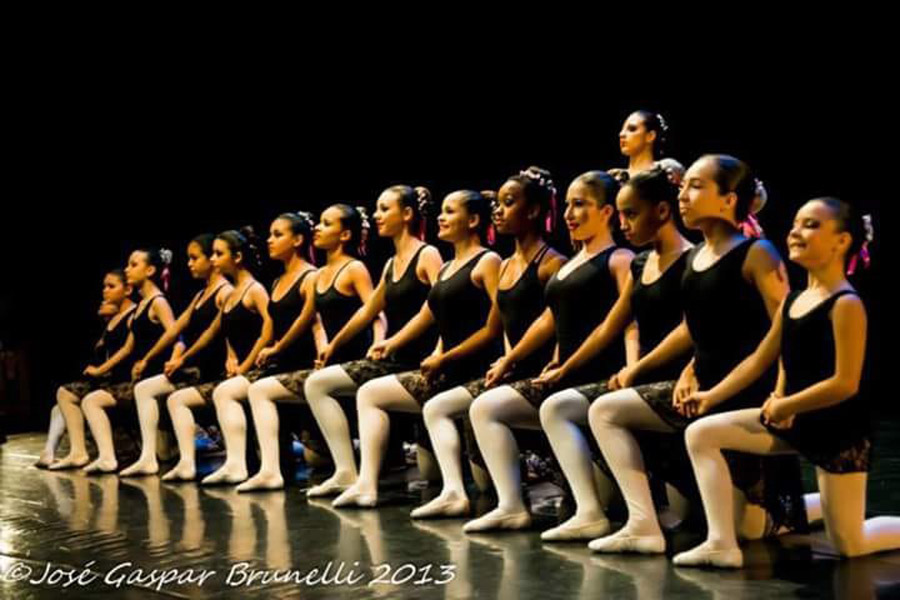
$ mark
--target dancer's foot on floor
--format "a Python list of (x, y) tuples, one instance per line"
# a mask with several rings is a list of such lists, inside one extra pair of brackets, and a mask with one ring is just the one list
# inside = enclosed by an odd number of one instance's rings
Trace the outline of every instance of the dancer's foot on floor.
[(605, 535), (610, 531), (610, 523), (604, 516), (582, 517), (577, 514), (557, 527), (542, 532), (541, 537), (542, 541), (549, 542), (572, 541), (589, 541)]
[(107, 459), (97, 458), (95, 461), (83, 467), (83, 471), (88, 474), (107, 474), (117, 472), (118, 464), (115, 458)]
[(463, 530), (467, 533), (498, 530), (520, 530), (530, 527), (532, 520), (530, 513), (526, 510), (511, 512), (497, 508), (480, 517), (468, 522), (464, 525)]
[(136, 462), (120, 472), (120, 477), (145, 476), (154, 475), (158, 473), (159, 469), (158, 463), (155, 457), (150, 459), (145, 459), (141, 458)]
[(644, 535), (635, 535), (627, 525), (613, 534), (593, 540), (587, 546), (595, 552), (610, 553), (664, 554), (666, 545), (666, 541), (661, 532)]
[(277, 472), (273, 473), (261, 471), (251, 478), (237, 486), (237, 492), (242, 492), (274, 490), (279, 490), (284, 488), (284, 480), (282, 474)]
[(163, 475), (161, 481), (168, 482), (193, 481), (196, 479), (196, 467), (178, 463), (175, 467)]
[(246, 480), (248, 476), (246, 467), (242, 465), (230, 465), (226, 462), (224, 465), (214, 472), (201, 480), (201, 485), (207, 486), (214, 485), (232, 485), (240, 483)]
[(468, 516), (470, 512), (470, 504), (467, 497), (454, 491), (443, 492), (438, 496), (425, 504), (415, 509), (411, 512), (411, 517), (415, 519), (448, 518), (455, 518)]
[(353, 506), (365, 508), (375, 507), (377, 504), (377, 492), (364, 489), (357, 483), (352, 486), (339, 495), (332, 503), (332, 506), (336, 508)]
[(356, 482), (357, 478), (356, 474), (352, 473), (347, 474), (341, 473), (336, 473), (321, 483), (311, 487), (307, 491), (307, 496), (312, 498), (334, 496), (339, 495), (351, 487)]
[(47, 469), (55, 461), (53, 454), (44, 449), (41, 453), (38, 459), (34, 464), (35, 467), (42, 469)]
[(692, 549), (675, 555), (672, 563), (677, 566), (694, 567), (741, 568), (743, 564), (743, 554), (740, 548), (736, 547), (728, 548), (720, 548), (707, 541)]
[(61, 459), (53, 462), (48, 467), (49, 470), (63, 470), (81, 468), (88, 464), (91, 461), (87, 455), (79, 455), (73, 456), (71, 454)]

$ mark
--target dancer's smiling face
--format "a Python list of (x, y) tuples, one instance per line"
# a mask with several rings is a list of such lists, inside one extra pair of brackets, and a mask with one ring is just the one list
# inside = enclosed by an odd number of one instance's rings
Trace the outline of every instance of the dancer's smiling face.
[(453, 243), (465, 240), (477, 230), (480, 224), (480, 216), (469, 212), (466, 205), (464, 194), (460, 192), (454, 192), (445, 197), (438, 220), (438, 238), (446, 242)]
[(787, 238), (787, 243), (790, 260), (808, 269), (820, 268), (833, 260), (843, 261), (852, 241), (851, 235), (845, 231), (841, 231), (840, 225), (831, 208), (822, 201), (813, 200), (806, 203), (798, 210)]

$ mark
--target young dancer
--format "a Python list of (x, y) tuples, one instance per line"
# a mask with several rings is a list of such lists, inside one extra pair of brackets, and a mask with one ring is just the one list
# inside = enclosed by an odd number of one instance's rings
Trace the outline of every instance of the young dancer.
[[(215, 388), (213, 395), (213, 402), (226, 445), (226, 460), (220, 468), (202, 480), (201, 484), (238, 483), (247, 479), (246, 450), (246, 417), (243, 403), (247, 400), (250, 383), (270, 373), (312, 368), (316, 350), (314, 335), (318, 324), (316, 319), (313, 302), (316, 269), (311, 262), (314, 224), (309, 213), (283, 213), (271, 223), (268, 241), (269, 258), (282, 262), (285, 274), (273, 283), (267, 310), (272, 326), (270, 338), (272, 344), (261, 349), (255, 361), (256, 368), (235, 374)], [(274, 439), (260, 440), (260, 444), (278, 443), (277, 428)]]
[[(89, 366), (97, 367), (103, 364), (125, 344), (129, 330), (129, 317), (136, 306), (131, 299), (133, 289), (127, 282), (124, 271), (117, 269), (106, 273), (103, 282), (102, 301), (98, 313), (104, 320), (104, 328), (101, 336), (93, 347), (93, 357)], [(55, 461), (55, 452), (62, 437), (68, 429), (58, 401), (51, 411), (47, 440), (44, 449), (35, 465), (41, 468), (48, 467), (56, 462), (60, 463), (54, 468), (71, 468), (84, 466), (88, 461), (84, 438), (84, 424), (79, 411), (75, 417), (77, 421), (77, 431), (75, 439), (70, 433), (70, 453), (65, 459)], [(74, 396), (73, 404), (101, 385), (127, 381), (130, 375), (127, 362), (123, 362), (107, 372), (106, 376), (98, 378), (89, 377), (60, 386), (57, 392), (57, 398)]]
[[(326, 253), (326, 263), (310, 282), (303, 313), (288, 333), (277, 342), (270, 352), (280, 356), (307, 319), (317, 314), (324, 332), (324, 338), (319, 340), (320, 351), (325, 352), (325, 344), (334, 339), (351, 318), (373, 295), (372, 281), (366, 266), (358, 258), (364, 251), (369, 221), (364, 210), (339, 203), (323, 211), (313, 237), (314, 246)], [(283, 487), (278, 440), (279, 422), (276, 403), (302, 403), (304, 383), (313, 371), (310, 365), (278, 370), (278, 374), (262, 378), (252, 384), (245, 393), (249, 396), (261, 452), (260, 471), (237, 489), (242, 492), (259, 489), (278, 489)], [(384, 322), (377, 318), (372, 325), (360, 329), (342, 344), (339, 350), (330, 355), (340, 360), (363, 357), (373, 340), (373, 335), (380, 339), (384, 330)]]
[[(225, 372), (230, 378), (250, 372), (258, 353), (271, 340), (272, 324), (268, 311), (269, 297), (265, 288), (254, 277), (252, 272), (259, 264), (257, 239), (252, 227), (245, 227), (240, 230), (229, 230), (217, 235), (213, 243), (212, 265), (233, 282), (233, 288), (212, 324), (204, 332), (196, 342), (181, 355), (165, 363), (165, 374), (169, 379), (181, 377), (177, 372), (216, 339), (220, 332), (226, 341), (227, 353)], [(214, 392), (222, 381), (212, 380), (178, 390), (168, 396), (167, 405), (172, 421), (180, 454), (177, 464), (162, 477), (163, 481), (189, 481), (196, 477), (194, 433), (195, 425), (192, 409), (214, 402)], [(235, 448), (234, 453), (244, 450)]]
[[(232, 286), (212, 264), (214, 234), (203, 234), (194, 238), (187, 246), (188, 267), (193, 278), (205, 281), (204, 288), (197, 293), (188, 306), (175, 322), (175, 326), (159, 339), (143, 359), (134, 364), (132, 375), (138, 379), (146, 370), (146, 365), (162, 354), (169, 345), (175, 344), (171, 358), (178, 358), (186, 348), (191, 347), (214, 321), (226, 299), (233, 290)], [(222, 374), (225, 361), (225, 345), (223, 337), (219, 336), (192, 358), (190, 367), (173, 373), (172, 380), (163, 373), (138, 381), (134, 388), (135, 403), (140, 424), (142, 443), (140, 456), (135, 463), (121, 471), (120, 476), (150, 475), (158, 473), (157, 438), (159, 415), (158, 399), (182, 388), (218, 378)]]
[[(469, 412), (478, 445), (495, 485), (498, 496), (498, 507), (465, 525), (463, 530), (471, 532), (499, 529), (520, 529), (531, 525), (531, 515), (525, 506), (521, 491), (518, 446), (511, 431), (512, 427), (539, 428), (539, 407), (546, 398), (559, 389), (585, 384), (624, 362), (626, 344), (633, 359), (638, 355), (636, 328), (632, 323), (624, 339), (621, 334), (593, 359), (552, 385), (541, 385), (530, 378), (509, 383), (503, 382), (512, 366), (529, 355), (555, 333), (557, 343), (555, 355), (545, 369), (550, 369), (569, 358), (607, 314), (623, 291), (633, 253), (615, 246), (612, 235), (614, 212), (613, 202), (619, 186), (613, 178), (603, 171), (591, 171), (578, 176), (567, 190), (565, 218), (572, 240), (580, 247), (578, 253), (549, 280), (545, 290), (547, 307), (539, 319), (512, 350), (498, 360), (487, 375), (486, 385), (503, 384), (482, 394), (473, 402)], [(588, 395), (596, 394), (593, 386), (582, 392)]]
[(621, 154), (628, 158), (628, 167), (624, 169), (610, 169), (608, 173), (623, 183), (638, 173), (652, 168), (657, 161), (663, 160), (666, 144), (668, 140), (669, 127), (661, 114), (645, 110), (637, 110), (628, 116), (624, 122), (619, 134), (619, 145)]
[[(588, 544), (595, 551), (657, 553), (665, 551), (665, 542), (653, 506), (642, 456), (633, 433), (634, 429), (682, 433), (693, 419), (680, 412), (681, 401), (697, 386), (708, 390), (754, 349), (788, 289), (784, 264), (769, 241), (749, 239), (739, 233), (738, 224), (745, 220), (762, 187), (744, 162), (726, 155), (706, 155), (695, 162), (687, 171), (679, 198), (679, 209), (685, 226), (702, 231), (705, 241), (688, 253), (681, 294), (685, 320), (652, 351), (611, 379), (610, 388), (620, 390), (604, 395), (592, 404), (588, 420), (606, 461), (614, 475), (628, 507), (628, 522), (617, 532)], [(784, 525), (791, 527), (806, 526), (798, 464), (791, 462), (766, 462), (736, 458), (731, 461), (732, 471), (741, 475), (736, 483), (743, 493), (742, 529), (746, 537), (759, 537)], [(631, 386), (636, 378), (664, 365), (693, 345), (694, 355), (678, 380)], [(759, 406), (774, 371), (755, 387), (732, 399), (730, 407)], [(677, 463), (664, 477), (690, 494), (693, 482), (688, 466)], [(767, 527), (765, 511), (748, 505), (764, 506), (773, 521)]]
[[(686, 415), (702, 417), (687, 428), (686, 441), (700, 489), (709, 528), (706, 542), (673, 558), (676, 566), (741, 567), (744, 560), (735, 535), (730, 473), (721, 451), (725, 449), (762, 455), (799, 453), (815, 465), (826, 532), (839, 554), (850, 557), (900, 548), (900, 517), (865, 518), (866, 484), (870, 461), (870, 415), (865, 399), (858, 395), (865, 354), (867, 321), (864, 304), (846, 277), (847, 264), (869, 259), (867, 245), (871, 238), (871, 223), (858, 216), (847, 203), (834, 198), (819, 198), (806, 203), (797, 213), (787, 240), (790, 259), (808, 271), (808, 287), (790, 293), (773, 319), (771, 328), (756, 350), (711, 390), (692, 393), (681, 404)], [(761, 408), (749, 408), (707, 416), (766, 372), (780, 357), (779, 380)]]
[(424, 403), (439, 392), (471, 379), (484, 370), (490, 356), (495, 350), (489, 340), (461, 355), (457, 348), (482, 328), (487, 318), (496, 290), (500, 258), (482, 245), (490, 225), (491, 205), (485, 196), (477, 192), (465, 190), (451, 193), (444, 199), (438, 222), (440, 239), (454, 245), (454, 258), (442, 268), (437, 279), (419, 313), (397, 333), (373, 347), (370, 356), (377, 359), (393, 355), (436, 323), (440, 338), (436, 351), (423, 361), (419, 370), (374, 379), (361, 387), (357, 395), (361, 449), (361, 468), (358, 480), (333, 501), (335, 507), (352, 505), (370, 507), (377, 503), (377, 484), (390, 426), (388, 411), (421, 412)]
[[(631, 263), (631, 270), (619, 299), (604, 321), (564, 363), (538, 377), (537, 382), (554, 385), (609, 346), (633, 319), (638, 323), (641, 355), (645, 355), (663, 340), (682, 321), (681, 300), (681, 280), (691, 244), (679, 233), (676, 220), (679, 173), (655, 167), (632, 176), (618, 193), (616, 200), (622, 232), (631, 244), (637, 247), (652, 245), (652, 249), (640, 253)], [(582, 429), (588, 427), (588, 410), (592, 397), (586, 396), (577, 388), (568, 388), (549, 397), (540, 407), (541, 423), (574, 495), (577, 510), (570, 519), (558, 526), (542, 533), (543, 541), (560, 541), (595, 538), (608, 532), (609, 524), (604, 512), (605, 504), (593, 475), (590, 447)], [(676, 378), (690, 357), (685, 357), (643, 377), (647, 382)]]
[[(385, 190), (378, 198), (374, 215), (378, 235), (392, 240), (395, 252), (393, 257), (387, 262), (378, 285), (368, 300), (330, 341), (319, 357), (322, 365), (335, 362), (333, 358), (345, 344), (366, 327), (383, 311), (387, 319), (387, 336), (392, 336), (417, 314), (435, 281), (442, 262), (438, 249), (423, 242), (431, 195), (427, 188), (396, 185)], [(335, 396), (353, 394), (367, 381), (390, 374), (414, 370), (434, 348), (437, 333), (433, 327), (393, 355), (382, 360), (364, 359), (327, 366), (313, 373), (305, 382), (304, 395), (322, 432), (334, 462), (335, 470), (331, 477), (307, 491), (309, 497), (335, 495), (347, 489), (358, 478), (347, 417)]]
[[(503, 334), (506, 352), (518, 343), (532, 323), (545, 311), (544, 286), (566, 260), (548, 245), (544, 237), (552, 231), (555, 212), (555, 190), (549, 172), (535, 166), (509, 178), (499, 189), (493, 217), (498, 234), (514, 236), (515, 252), (501, 264), (497, 293), (485, 326), (477, 335), (460, 345), (460, 351), (467, 344), (479, 344), (479, 336), (490, 338)], [(438, 394), (425, 403), (423, 415), (442, 475), (443, 489), (437, 497), (412, 511), (412, 518), (452, 517), (468, 515), (470, 504), (464, 485), (461, 462), (461, 441), (454, 419), (465, 416), (473, 400), (486, 389), (484, 377)], [(514, 366), (515, 379), (538, 375), (553, 355), (553, 339)]]
[[(141, 295), (141, 301), (131, 316), (130, 331), (125, 344), (105, 364), (95, 368), (89, 367), (86, 371), (87, 375), (100, 376), (116, 368), (125, 368), (124, 361), (143, 360), (150, 349), (160, 337), (175, 325), (171, 308), (159, 286), (167, 287), (168, 265), (171, 261), (171, 252), (167, 250), (149, 249), (140, 249), (132, 252), (125, 270), (127, 281)], [(127, 381), (92, 391), (82, 399), (81, 408), (98, 448), (98, 459), (84, 467), (85, 472), (110, 473), (116, 471), (118, 464), (115, 454), (112, 431), (106, 409), (120, 404), (124, 406), (133, 402), (133, 381)], [(71, 435), (73, 421), (79, 420), (73, 413), (79, 407), (68, 402), (59, 404)], [(163, 362), (158, 360), (148, 364), (151, 373), (160, 370)]]

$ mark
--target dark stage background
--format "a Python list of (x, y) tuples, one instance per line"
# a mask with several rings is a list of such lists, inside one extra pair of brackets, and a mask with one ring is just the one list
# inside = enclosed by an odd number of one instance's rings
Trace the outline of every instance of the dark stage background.
[[(713, 89), (689, 95), (615, 95), (571, 84), (561, 91), (533, 90), (515, 78), (508, 88), (498, 82), (489, 89), (459, 85), (426, 89), (410, 84), (336, 91), (312, 86), (288, 104), (262, 96), (183, 92), (133, 85), (116, 93), (82, 95), (76, 86), (65, 97), (35, 96), (25, 121), (28, 134), (16, 145), (11, 165), (25, 185), (7, 195), (3, 212), (0, 336), (5, 354), (4, 427), (9, 431), (43, 428), (58, 384), (77, 375), (101, 325), (95, 316), (104, 270), (123, 265), (130, 248), (149, 244), (170, 247), (176, 256), (171, 297), (176, 312), (184, 307), (197, 287), (188, 277), (183, 251), (191, 236), (252, 223), (263, 236), (271, 219), (284, 210), (318, 210), (336, 201), (371, 206), (382, 189), (394, 183), (423, 184), (438, 198), (458, 188), (496, 189), (507, 176), (532, 163), (551, 170), (561, 195), (571, 178), (588, 169), (624, 166), (616, 138), (622, 121), (633, 108), (662, 111), (672, 130), (668, 154), (687, 164), (704, 152), (727, 152), (749, 161), (769, 189), (769, 202), (759, 220), (784, 256), (784, 239), (795, 209), (816, 195), (836, 195), (873, 214), (877, 237), (885, 235), (880, 210), (883, 183), (862, 161), (881, 135), (863, 96), (846, 97), (818, 93), (815, 86), (785, 94), (775, 87), (734, 100), (734, 95)], [(881, 339), (886, 328), (879, 276), (886, 262), (876, 238), (873, 267), (856, 278), (870, 314), (867, 389), (883, 410), (897, 413), (891, 402), (881, 402)], [(378, 277), (390, 245), (377, 239), (368, 258), (373, 277)], [(790, 267), (793, 286), (802, 285), (799, 269)], [(569, 252), (567, 241), (560, 234), (555, 245)], [(277, 270), (269, 269), (262, 278), (267, 285)]]

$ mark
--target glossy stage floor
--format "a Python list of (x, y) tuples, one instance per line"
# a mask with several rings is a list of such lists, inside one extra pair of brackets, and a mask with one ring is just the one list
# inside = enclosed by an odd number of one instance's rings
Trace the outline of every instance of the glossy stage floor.
[[(238, 494), (231, 488), (202, 488), (195, 483), (162, 484), (157, 477), (121, 479), (114, 475), (90, 477), (78, 472), (47, 472), (32, 467), (44, 440), (41, 434), (14, 435), (0, 450), (0, 592), (3, 599), (59, 597), (186, 598), (528, 598), (796, 598), (834, 597), (851, 599), (900, 597), (900, 552), (843, 561), (831, 552), (822, 531), (746, 544), (746, 570), (731, 572), (673, 568), (666, 557), (593, 556), (583, 544), (542, 544), (537, 532), (556, 523), (554, 498), (561, 492), (548, 483), (530, 489), (531, 502), (539, 515), (533, 531), (466, 536), (459, 520), (414, 522), (407, 516), (411, 507), (436, 492), (417, 485), (415, 470), (392, 472), (383, 486), (384, 505), (376, 510), (332, 510), (328, 501), (306, 501), (306, 473), (287, 491)], [(880, 423), (875, 466), (869, 482), (870, 514), (900, 513), (900, 424), (896, 420)], [(681, 529), (670, 535), (670, 548), (680, 551), (699, 541), (702, 531)], [(484, 496), (476, 510), (481, 513), (491, 507), (492, 499)], [(207, 472), (216, 465), (211, 458), (203, 467)]]

